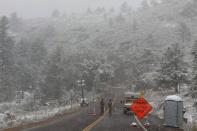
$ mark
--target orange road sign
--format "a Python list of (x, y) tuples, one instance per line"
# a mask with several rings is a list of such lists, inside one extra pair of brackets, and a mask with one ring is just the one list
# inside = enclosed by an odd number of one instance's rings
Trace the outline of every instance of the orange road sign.
[(152, 106), (143, 98), (139, 98), (135, 100), (134, 99), (133, 103), (130, 108), (132, 112), (133, 111), (134, 112), (136, 116), (140, 119), (142, 119), (152, 110)]

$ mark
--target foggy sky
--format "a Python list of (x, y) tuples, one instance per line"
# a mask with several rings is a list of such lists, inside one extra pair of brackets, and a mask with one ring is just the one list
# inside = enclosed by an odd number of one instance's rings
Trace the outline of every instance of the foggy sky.
[(57, 9), (61, 11), (63, 13), (69, 14), (72, 13), (77, 13), (85, 11), (88, 7), (92, 9), (93, 9), (99, 6), (103, 6), (107, 8), (109, 8), (113, 7), (117, 8), (125, 1), (129, 3), (130, 6), (131, 4), (134, 8), (139, 6), (141, 0), (0, 0), (0, 15), (7, 15), (13, 12), (17, 12), (19, 16), (26, 17), (26, 18), (37, 17), (50, 16), (51, 12), (55, 9)]

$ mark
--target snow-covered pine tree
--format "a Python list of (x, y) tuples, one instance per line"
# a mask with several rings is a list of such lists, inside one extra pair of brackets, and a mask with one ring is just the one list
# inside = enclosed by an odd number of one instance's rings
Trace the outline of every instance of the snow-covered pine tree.
[(44, 45), (44, 40), (36, 38), (32, 43), (29, 39), (24, 39), (17, 43), (16, 48), (16, 53), (17, 77), (17, 85), (19, 90), (29, 90), (29, 87), (32, 87), (32, 89), (38, 88), (40, 85), (40, 84), (44, 82), (44, 76), (43, 72), (45, 69), (45, 67), (47, 59), (47, 50), (45, 46)]
[(159, 4), (157, 0), (150, 0), (150, 2), (151, 6), (155, 7), (156, 6)]
[(168, 48), (166, 52), (163, 55), (163, 59), (161, 64), (161, 68), (159, 71), (159, 86), (165, 88), (169, 88), (173, 87), (174, 88), (176, 93), (179, 92), (180, 86), (181, 84), (189, 82), (187, 80), (187, 69), (186, 67), (187, 63), (183, 60), (184, 55), (181, 50), (179, 44), (180, 43), (175, 43), (177, 44), (172, 44), (172, 46)]
[(190, 29), (187, 25), (186, 23), (182, 22), (180, 22), (179, 25), (179, 27), (177, 31), (177, 34), (181, 42), (183, 43), (191, 40), (191, 33)]
[(132, 9), (127, 2), (125, 2), (121, 5), (120, 9), (121, 13), (125, 15), (127, 15), (131, 13), (132, 11)]
[(63, 63), (64, 61), (64, 56), (63, 48), (58, 46), (53, 53), (52, 53), (50, 58), (48, 64), (46, 71), (45, 86), (43, 90), (46, 97), (45, 96), (45, 100), (53, 99), (54, 100), (59, 100), (62, 95), (63, 91), (62, 89), (65, 87), (64, 82), (65, 72)]
[(53, 11), (51, 15), (53, 17), (51, 18), (56, 18), (60, 17), (60, 14), (59, 9), (58, 11), (57, 9)]
[(144, 9), (148, 9), (149, 8), (149, 4), (147, 0), (142, 0), (141, 5), (143, 10)]
[(138, 23), (135, 17), (133, 20), (132, 27), (133, 33), (136, 33), (138, 29)]
[(8, 31), (9, 28), (8, 23), (8, 18), (4, 16), (0, 19), (0, 100), (11, 100), (14, 96), (14, 62), (15, 64), (14, 59), (13, 51), (14, 49), (14, 43), (10, 36), (9, 38)]
[(194, 44), (192, 50), (192, 55), (193, 59), (192, 63), (193, 61), (192, 66), (192, 83), (191, 81), (192, 85), (192, 96), (196, 98), (197, 98), (197, 39)]

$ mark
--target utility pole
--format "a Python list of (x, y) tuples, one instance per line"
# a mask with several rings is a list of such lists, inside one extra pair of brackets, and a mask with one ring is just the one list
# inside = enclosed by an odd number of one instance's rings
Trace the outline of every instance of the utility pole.
[(82, 100), (82, 104), (85, 104), (84, 96), (84, 92), (85, 80), (78, 80), (77, 83), (80, 88), (81, 88)]

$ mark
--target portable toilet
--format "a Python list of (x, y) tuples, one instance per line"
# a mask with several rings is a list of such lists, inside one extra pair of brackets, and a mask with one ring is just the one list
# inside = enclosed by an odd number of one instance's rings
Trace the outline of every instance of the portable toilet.
[(166, 126), (181, 128), (182, 127), (183, 117), (183, 99), (182, 101), (181, 97), (174, 95), (169, 95), (171, 96), (167, 96), (164, 103), (164, 121), (163, 125)]

